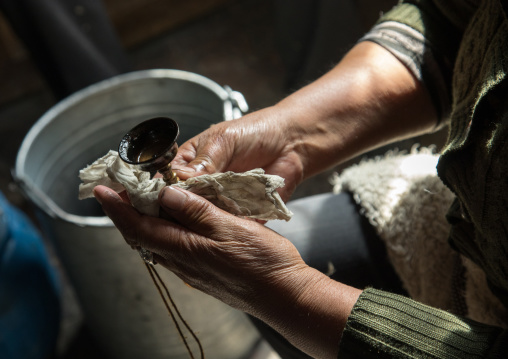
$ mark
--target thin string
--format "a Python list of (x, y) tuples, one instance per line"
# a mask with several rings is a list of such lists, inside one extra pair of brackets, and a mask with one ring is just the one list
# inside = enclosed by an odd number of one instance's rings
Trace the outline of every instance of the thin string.
[(176, 313), (178, 317), (192, 336), (196, 342), (199, 348), (200, 352), (200, 359), (204, 359), (204, 352), (200, 341), (196, 335), (182, 316), (171, 296), (168, 289), (164, 283), (162, 279), (156, 270), (152, 265), (151, 268), (158, 279), (162, 285), (171, 304), (175, 310)]
[[(166, 286), (156, 270), (153, 266), (143, 261), (149, 273), (151, 278), (159, 293), (173, 321), (181, 339), (183, 342), (188, 352), (191, 359), (194, 359), (194, 356), (184, 335), (176, 318), (163, 293), (161, 289), (161, 284), (164, 289), (166, 294), (178, 317), (182, 322), (187, 329), (191, 334), (198, 345), (200, 352), (201, 359), (204, 359), (204, 354), (202, 346), (199, 340), (185, 320), (183, 318), (181, 314), (173, 300)], [(158, 284), (157, 279), (159, 282)]]
[(152, 266), (145, 262), (144, 262), (147, 269), (165, 305), (176, 327), (180, 337), (184, 343), (191, 358), (194, 359), (194, 357), (185, 337), (182, 332), (180, 327), (166, 299), (163, 294), (159, 284), (156, 280), (154, 276), (153, 271), (155, 270)]

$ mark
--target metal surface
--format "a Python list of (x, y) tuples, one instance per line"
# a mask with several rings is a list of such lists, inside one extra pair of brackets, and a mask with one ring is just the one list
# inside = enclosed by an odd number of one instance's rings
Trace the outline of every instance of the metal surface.
[[(202, 76), (177, 70), (151, 70), (122, 75), (91, 86), (63, 100), (47, 112), (28, 133), (19, 150), (15, 168), (15, 177), (29, 198), (40, 210), (45, 233), (54, 241), (61, 259), (76, 291), (88, 324), (100, 344), (111, 358), (133, 359), (142, 358), (186, 358), (187, 354), (155, 289), (138, 254), (126, 245), (120, 234), (93, 199), (81, 201), (77, 199), (79, 182), (78, 171), (117, 146), (124, 134), (130, 129), (147, 118), (163, 116), (175, 119), (180, 127), (179, 141), (183, 142), (217, 122), (230, 119), (241, 113), (234, 104), (242, 101), (242, 95), (225, 88)], [(258, 338), (258, 334), (244, 314), (230, 308), (211, 297), (189, 287), (168, 271), (160, 271), (183, 315), (202, 341), (207, 358), (235, 359), (244, 356)]]
[(168, 184), (175, 184), (179, 179), (173, 171), (170, 163), (176, 156), (178, 149), (177, 139), (179, 134), (179, 128), (177, 123), (172, 119), (165, 117), (157, 117), (144, 121), (137, 125), (126, 134), (123, 137), (118, 147), (118, 152), (121, 159), (125, 162), (135, 166), (143, 171), (150, 172), (153, 176), (156, 172), (160, 172), (163, 176), (164, 181)]
[(43, 115), (34, 125), (25, 137), (17, 156), (14, 175), (21, 186), (35, 204), (51, 216), (80, 225), (110, 226), (111, 222), (98, 211), (78, 200), (76, 195), (79, 182), (78, 171), (112, 149), (116, 150), (116, 146), (127, 131), (145, 119), (153, 117), (164, 116), (176, 119), (180, 127), (180, 143), (184, 142), (214, 123), (235, 118), (247, 109), (245, 101), (240, 93), (223, 88), (211, 80), (197, 74), (176, 70), (147, 70), (118, 76), (83, 89), (60, 102)]

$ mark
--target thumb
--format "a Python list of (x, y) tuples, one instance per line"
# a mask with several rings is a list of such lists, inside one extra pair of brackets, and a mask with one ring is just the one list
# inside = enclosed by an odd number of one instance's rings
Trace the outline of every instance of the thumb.
[(224, 164), (224, 152), (219, 145), (212, 141), (211, 141), (205, 146), (199, 146), (190, 141), (180, 147), (176, 156), (171, 164), (178, 177), (184, 179), (184, 180), (198, 175), (214, 173), (221, 170)]
[(225, 222), (224, 216), (225, 212), (203, 198), (193, 193), (177, 187), (171, 186), (167, 186), (159, 193), (159, 203), (163, 210), (172, 218), (178, 222), (183, 226), (188, 228), (199, 234), (206, 235), (213, 232), (215, 228)]

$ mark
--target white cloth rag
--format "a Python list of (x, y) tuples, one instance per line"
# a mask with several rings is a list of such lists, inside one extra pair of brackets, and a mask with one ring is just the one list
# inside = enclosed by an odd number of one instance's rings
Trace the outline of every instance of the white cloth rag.
[[(205, 198), (217, 206), (235, 215), (264, 220), (282, 219), (288, 221), (293, 216), (278, 194), (277, 189), (284, 186), (284, 179), (279, 176), (265, 174), (261, 168), (241, 173), (228, 172), (197, 176), (172, 185), (188, 190)], [(107, 154), (80, 171), (79, 176), (82, 181), (79, 187), (79, 199), (83, 199), (93, 197), (93, 188), (98, 185), (105, 185), (118, 192), (126, 191), (132, 205), (142, 213), (158, 217), (159, 212), (158, 195), (161, 189), (167, 185), (162, 178), (150, 178), (150, 174), (122, 161), (117, 152), (111, 150)]]

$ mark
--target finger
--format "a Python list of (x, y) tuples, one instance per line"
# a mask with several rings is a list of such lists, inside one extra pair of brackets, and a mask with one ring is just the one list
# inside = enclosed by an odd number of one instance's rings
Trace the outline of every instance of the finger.
[(99, 186), (94, 187), (93, 192), (94, 196), (99, 203), (104, 207), (104, 205), (108, 206), (108, 203), (113, 202), (124, 202), (124, 197), (111, 189), (109, 187), (101, 185), (97, 185)]
[(201, 153), (197, 156), (192, 149), (189, 153), (185, 148), (181, 148), (178, 152), (182, 155), (177, 159), (173, 160), (172, 165), (173, 168), (178, 177), (182, 179), (188, 179), (188, 178), (204, 174), (209, 174), (217, 172), (217, 166), (213, 160), (210, 154), (206, 153)]
[(178, 246), (178, 242), (184, 235), (183, 229), (176, 224), (156, 217), (148, 216), (141, 214), (130, 205), (122, 201), (118, 194), (106, 187), (102, 186), (97, 186), (94, 190), (94, 194), (102, 206), (104, 211), (111, 219), (129, 245), (136, 247), (141, 247), (160, 254), (161, 256), (165, 256), (175, 250)]
[(162, 208), (175, 220), (183, 226), (192, 230), (199, 234), (204, 235), (213, 239), (221, 239), (213, 237), (215, 233), (220, 232), (224, 235), (231, 226), (231, 220), (236, 221), (236, 217), (218, 208), (208, 201), (201, 197), (188, 191), (172, 186), (167, 186), (159, 193), (159, 202)]
[(116, 227), (121, 230), (122, 234), (125, 232), (124, 238), (129, 245), (134, 246), (139, 246), (139, 244), (132, 230), (131, 231), (132, 224), (136, 223), (141, 215), (117, 193), (105, 186), (96, 186), (93, 191), (95, 197), (101, 205), (103, 210), (107, 216), (111, 218)]
[(182, 145), (172, 163), (176, 173), (180, 178), (185, 179), (199, 175), (220, 172), (228, 166), (228, 162), (232, 155), (231, 145), (227, 143), (222, 132), (212, 131), (211, 129), (193, 138)]

